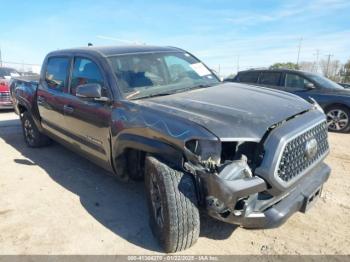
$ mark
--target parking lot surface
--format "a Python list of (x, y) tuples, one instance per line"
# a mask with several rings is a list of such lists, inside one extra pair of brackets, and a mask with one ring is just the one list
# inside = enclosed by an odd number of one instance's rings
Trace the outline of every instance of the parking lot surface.
[[(11, 111), (0, 112), (0, 254), (153, 254), (162, 252), (148, 226), (148, 211), (146, 207), (144, 190), (142, 182), (123, 183), (110, 176), (102, 169), (56, 143), (46, 148), (34, 149), (27, 148), (22, 137), (21, 127), (17, 116)], [(332, 167), (332, 174), (324, 189), (321, 197), (312, 209), (306, 214), (297, 213), (280, 228), (265, 230), (247, 230), (231, 225), (218, 222), (203, 215), (201, 222), (201, 234), (197, 243), (191, 248), (178, 254), (211, 254), (215, 255), (234, 254), (350, 254), (350, 134), (330, 134), (331, 153), (326, 162)]]

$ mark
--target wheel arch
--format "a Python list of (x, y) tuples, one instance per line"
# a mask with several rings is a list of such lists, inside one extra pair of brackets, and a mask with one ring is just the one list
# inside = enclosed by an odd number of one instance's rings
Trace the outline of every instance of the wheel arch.
[(20, 97), (19, 98), (18, 96), (16, 105), (14, 106), (15, 108), (16, 113), (20, 116), (26, 111), (30, 113), (36, 126), (39, 130), (40, 132), (44, 132), (44, 131), (41, 124), (41, 119), (40, 114), (38, 108), (35, 104), (35, 101), (33, 105), (28, 101), (27, 100)]
[(325, 112), (327, 112), (330, 108), (335, 107), (344, 107), (350, 111), (350, 106), (344, 103), (334, 102), (335, 103), (328, 104), (325, 108)]
[[(115, 172), (117, 176), (126, 181), (129, 177), (128, 172), (128, 161), (129, 153), (137, 151), (142, 153), (144, 157), (148, 154), (154, 155), (156, 157), (165, 162), (174, 168), (181, 169), (182, 167), (184, 156), (183, 152), (179, 148), (174, 145), (161, 141), (143, 136), (132, 134), (128, 134), (124, 133), (126, 134), (122, 134), (112, 142), (112, 161)], [(136, 168), (139, 163), (135, 163), (131, 168)]]

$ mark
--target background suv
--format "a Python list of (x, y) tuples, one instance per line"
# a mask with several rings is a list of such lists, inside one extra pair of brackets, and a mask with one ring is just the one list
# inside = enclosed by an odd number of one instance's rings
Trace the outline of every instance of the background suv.
[(346, 133), (350, 131), (350, 90), (348, 90), (336, 83), (320, 75), (312, 73), (296, 70), (281, 69), (265, 70), (257, 70), (240, 71), (233, 79), (226, 79), (225, 81), (246, 83), (280, 90), (292, 93), (310, 101), (310, 97), (318, 102), (325, 112), (327, 116), (327, 123), (330, 131)]

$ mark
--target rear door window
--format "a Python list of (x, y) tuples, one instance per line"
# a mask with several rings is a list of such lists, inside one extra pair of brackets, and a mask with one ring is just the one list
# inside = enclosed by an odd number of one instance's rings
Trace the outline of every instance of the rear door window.
[(67, 85), (68, 71), (70, 59), (67, 57), (52, 57), (48, 60), (45, 77), (45, 81), (50, 89), (62, 92), (66, 92), (67, 90)]
[(248, 83), (256, 83), (259, 77), (260, 73), (261, 72), (243, 72), (245, 73), (240, 73), (239, 76), (239, 82)]
[(267, 85), (278, 86), (280, 82), (281, 77), (281, 73), (277, 72), (263, 72), (260, 77), (260, 84)]

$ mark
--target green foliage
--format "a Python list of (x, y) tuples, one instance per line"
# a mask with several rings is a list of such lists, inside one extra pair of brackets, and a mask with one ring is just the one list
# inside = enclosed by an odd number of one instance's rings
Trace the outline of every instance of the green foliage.
[(350, 83), (350, 60), (348, 60), (346, 64), (345, 63), (342, 71), (344, 72), (342, 72), (344, 77), (343, 80), (346, 83)]
[(296, 64), (291, 62), (287, 62), (285, 63), (276, 63), (270, 66), (269, 69), (289, 69), (298, 70), (301, 68)]
[(226, 77), (224, 78), (227, 79), (232, 79), (237, 75), (235, 74), (231, 74)]

